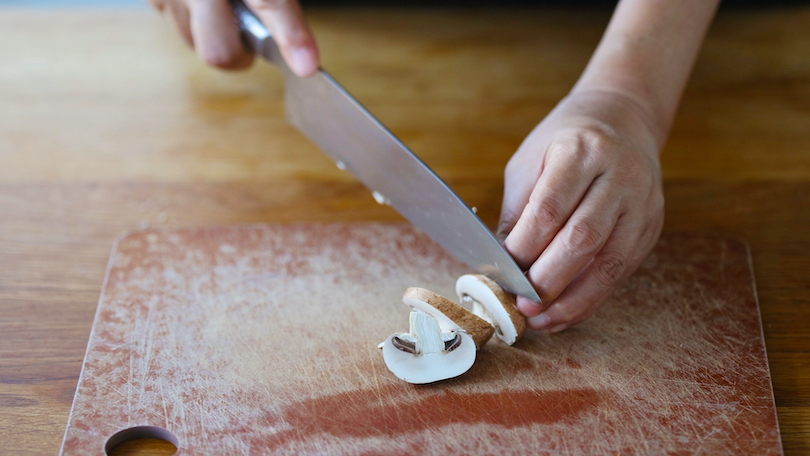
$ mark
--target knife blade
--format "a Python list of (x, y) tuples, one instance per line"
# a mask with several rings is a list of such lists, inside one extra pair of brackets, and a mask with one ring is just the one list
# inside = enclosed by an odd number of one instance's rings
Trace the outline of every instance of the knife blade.
[(285, 105), (288, 121), (335, 161), (339, 167), (350, 172), (372, 191), (376, 199), (389, 205), (461, 261), (493, 279), (505, 289), (539, 302), (539, 296), (518, 265), (481, 220), (441, 178), (410, 150), (324, 70), (320, 69), (311, 77), (301, 78), (294, 74), (283, 60), (278, 47), (268, 30), (241, 0), (230, 0), (248, 46), (259, 55), (282, 70), (285, 83)]

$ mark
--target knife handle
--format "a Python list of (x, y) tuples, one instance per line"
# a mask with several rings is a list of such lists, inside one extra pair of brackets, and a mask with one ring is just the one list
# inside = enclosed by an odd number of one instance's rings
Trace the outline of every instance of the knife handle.
[(247, 49), (265, 58), (267, 61), (276, 65), (283, 65), (284, 63), (277, 45), (271, 34), (267, 28), (249, 8), (245, 4), (242, 0), (228, 0), (234, 11), (236, 20), (241, 30), (243, 42)]

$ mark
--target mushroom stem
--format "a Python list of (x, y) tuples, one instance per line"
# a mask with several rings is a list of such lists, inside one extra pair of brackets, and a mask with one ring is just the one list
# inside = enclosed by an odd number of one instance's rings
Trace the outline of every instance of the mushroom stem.
[(438, 321), (431, 316), (423, 312), (412, 311), (409, 318), (410, 326), (410, 333), (415, 336), (416, 340), (415, 347), (417, 354), (421, 354), (440, 353), (445, 350), (445, 345), (440, 327)]
[(444, 333), (450, 333), (454, 331), (464, 331), (472, 336), (477, 347), (481, 347), (488, 341), (495, 331), (494, 326), (460, 305), (429, 290), (415, 287), (407, 288), (402, 301), (414, 310), (421, 311), (436, 319), (440, 327)]

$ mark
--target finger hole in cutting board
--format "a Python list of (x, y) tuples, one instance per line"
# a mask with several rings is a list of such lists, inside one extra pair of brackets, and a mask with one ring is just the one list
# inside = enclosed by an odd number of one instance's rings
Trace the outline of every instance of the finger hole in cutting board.
[(105, 453), (109, 456), (130, 456), (141, 455), (164, 456), (174, 455), (177, 451), (179, 440), (170, 432), (163, 428), (152, 426), (139, 426), (122, 430), (110, 437), (105, 446)]

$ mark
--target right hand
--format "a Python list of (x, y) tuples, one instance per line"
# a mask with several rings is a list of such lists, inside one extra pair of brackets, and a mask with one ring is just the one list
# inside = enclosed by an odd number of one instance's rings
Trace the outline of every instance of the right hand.
[[(202, 60), (212, 67), (231, 70), (248, 68), (252, 63), (254, 56), (245, 49), (240, 38), (239, 29), (232, 9), (227, 0), (146, 0), (167, 18), (187, 44), (193, 48)], [(314, 36), (303, 16), (302, 10), (297, 0), (244, 0), (246, 4), (267, 27), (278, 45), (282, 55), (293, 72), (302, 77), (310, 76), (316, 72), (319, 66), (319, 55)]]

